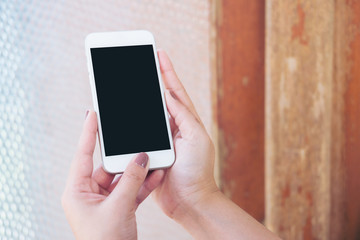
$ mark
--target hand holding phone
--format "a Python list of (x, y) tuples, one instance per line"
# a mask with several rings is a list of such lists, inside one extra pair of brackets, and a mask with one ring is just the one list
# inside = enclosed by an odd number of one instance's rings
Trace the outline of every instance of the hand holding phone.
[(90, 110), (87, 115), (74, 159), (71, 168), (65, 190), (62, 197), (62, 203), (66, 216), (75, 235), (76, 239), (136, 239), (137, 233), (135, 211), (139, 205), (161, 181), (164, 175), (164, 170), (157, 170), (148, 175), (149, 166), (147, 155), (144, 153), (137, 154), (129, 163), (124, 173), (121, 178), (107, 172), (100, 166), (93, 173), (93, 154), (96, 142), (97, 122), (96, 112)]
[(235, 239), (240, 237), (247, 238), (251, 237), (273, 239), (279, 239), (222, 194), (216, 186), (213, 175), (214, 155), (214, 147), (191, 101), (181, 83), (177, 77), (170, 61), (165, 53), (160, 50), (159, 55), (166, 91), (167, 106), (172, 117), (172, 129), (177, 153), (176, 156), (177, 160), (173, 167), (165, 170), (156, 170), (146, 177), (149, 165), (146, 160), (146, 153), (138, 154), (129, 164), (121, 178), (113, 179), (115, 175), (105, 172), (101, 167), (92, 173), (92, 155), (95, 147), (97, 126), (96, 114), (91, 110), (86, 120), (76, 156), (74, 160), (62, 201), (69, 222), (77, 238), (85, 239), (92, 238), (112, 238), (123, 239), (136, 238), (135, 210), (140, 202), (146, 198), (152, 190), (156, 189), (156, 199), (166, 214), (182, 225), (195, 238)]
[(171, 168), (165, 170), (166, 174), (160, 185), (155, 189), (154, 193), (157, 201), (164, 212), (170, 217), (179, 222), (190, 210), (197, 206), (202, 204), (204, 200), (209, 198), (215, 192), (219, 191), (215, 183), (214, 174), (214, 165), (215, 155), (214, 146), (188, 94), (177, 76), (170, 60), (164, 51), (158, 51), (159, 58), (166, 94), (165, 94), (168, 110), (172, 118), (172, 122), (173, 140), (176, 151), (176, 160), (174, 164)]

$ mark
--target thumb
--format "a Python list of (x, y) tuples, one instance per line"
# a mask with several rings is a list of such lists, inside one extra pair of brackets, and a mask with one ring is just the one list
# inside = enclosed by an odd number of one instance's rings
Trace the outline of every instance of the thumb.
[(114, 190), (110, 193), (109, 199), (118, 203), (120, 201), (129, 207), (133, 207), (136, 202), (136, 199), (140, 188), (145, 180), (149, 167), (148, 160), (150, 159), (146, 153), (140, 153), (135, 156), (135, 158), (130, 161), (126, 169), (121, 178), (117, 184)]
[(72, 164), (70, 174), (71, 178), (77, 181), (81, 181), (85, 177), (91, 177), (93, 169), (93, 154), (96, 142), (97, 126), (97, 119), (95, 111), (88, 111), (86, 117), (82, 133), (79, 140), (77, 152)]

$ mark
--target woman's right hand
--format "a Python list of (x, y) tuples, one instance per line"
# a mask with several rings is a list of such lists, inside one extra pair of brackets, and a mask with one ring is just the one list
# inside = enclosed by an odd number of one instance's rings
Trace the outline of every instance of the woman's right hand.
[(171, 168), (167, 169), (162, 182), (155, 191), (155, 196), (159, 204), (165, 213), (183, 226), (196, 239), (280, 239), (254, 219), (220, 192), (215, 183), (214, 176), (214, 147), (190, 99), (178, 78), (167, 55), (162, 51), (158, 52), (161, 70), (166, 90), (165, 95), (168, 109), (171, 116), (171, 122), (176, 159), (174, 164)]
[(194, 206), (214, 193), (219, 191), (215, 183), (214, 176), (214, 159), (215, 157), (213, 144), (204, 127), (189, 97), (177, 76), (170, 60), (164, 51), (159, 51), (158, 53), (161, 71), (166, 90), (165, 95), (168, 110), (171, 116), (171, 126), (176, 158), (174, 165), (170, 168), (166, 170), (165, 176), (161, 184), (155, 191), (155, 197), (160, 206), (167, 215), (176, 220), (187, 211), (188, 208)]

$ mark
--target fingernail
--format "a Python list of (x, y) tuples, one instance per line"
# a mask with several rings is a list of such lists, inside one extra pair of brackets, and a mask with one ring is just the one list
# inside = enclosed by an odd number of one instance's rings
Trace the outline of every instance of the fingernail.
[(173, 91), (170, 91), (170, 95), (171, 95), (173, 99), (178, 100), (178, 99), (176, 95)]
[(87, 110), (85, 115), (85, 119), (86, 119), (89, 113), (89, 110)]
[(148, 161), (148, 156), (147, 154), (142, 152), (143, 153), (139, 153), (136, 157), (135, 161), (136, 163), (137, 164), (142, 167), (145, 168), (146, 168)]

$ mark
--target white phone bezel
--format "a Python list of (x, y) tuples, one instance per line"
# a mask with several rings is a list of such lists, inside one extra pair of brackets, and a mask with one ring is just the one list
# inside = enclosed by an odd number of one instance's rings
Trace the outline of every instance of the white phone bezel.
[(153, 35), (149, 31), (143, 30), (138, 30), (136, 31), (105, 32), (101, 33), (92, 33), (87, 36), (85, 40), (85, 44), (88, 68), (94, 109), (97, 114), (98, 126), (98, 132), (103, 168), (110, 173), (119, 173), (124, 172), (127, 165), (136, 154), (136, 153), (127, 154), (112, 156), (105, 156), (104, 145), (101, 124), (101, 117), (99, 113), (98, 101), (97, 96), (94, 77), (90, 48), (125, 46), (146, 45), (151, 44), (153, 48), (160, 88), (167, 128), (170, 145), (171, 148), (167, 150), (155, 151), (147, 152), (150, 162), (149, 169), (157, 169), (169, 167), (175, 162), (175, 156), (172, 135), (169, 122), (167, 109), (165, 101), (164, 92), (158, 58)]

